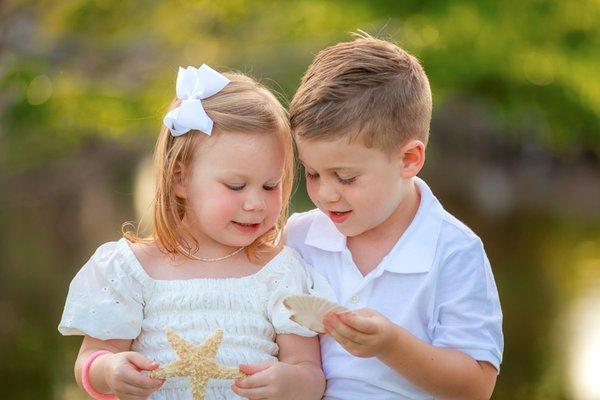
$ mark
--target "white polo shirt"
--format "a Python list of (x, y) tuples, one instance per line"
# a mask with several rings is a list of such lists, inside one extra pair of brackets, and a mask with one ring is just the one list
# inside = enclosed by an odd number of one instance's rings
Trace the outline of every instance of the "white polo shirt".
[[(444, 209), (423, 180), (415, 178), (421, 194), (421, 202), (413, 221), (399, 240), (377, 267), (364, 277), (358, 269), (346, 245), (346, 237), (338, 231), (330, 218), (318, 209), (290, 216), (287, 226), (287, 244), (297, 250), (305, 260), (327, 279), (333, 288), (339, 303), (351, 309), (370, 308), (378, 311), (422, 340), (434, 346), (459, 350), (478, 360), (488, 361), (499, 370), (503, 349), (502, 314), (495, 281), (481, 241), (471, 230)], [(359, 358), (348, 353), (328, 335), (321, 335), (321, 348), (323, 367), (327, 381), (326, 399), (433, 399), (430, 395), (415, 387), (402, 376), (375, 358)]]

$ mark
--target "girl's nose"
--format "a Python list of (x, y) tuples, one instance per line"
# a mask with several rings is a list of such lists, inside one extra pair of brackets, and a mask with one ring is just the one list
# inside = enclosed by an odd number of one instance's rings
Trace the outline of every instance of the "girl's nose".
[(266, 207), (266, 202), (264, 196), (257, 194), (250, 194), (245, 200), (243, 204), (243, 209), (246, 211), (263, 211)]

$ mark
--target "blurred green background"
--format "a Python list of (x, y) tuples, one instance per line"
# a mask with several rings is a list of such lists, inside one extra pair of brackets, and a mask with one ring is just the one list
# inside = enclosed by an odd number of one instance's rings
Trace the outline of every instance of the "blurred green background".
[[(257, 77), (288, 102), (313, 56), (327, 45), (352, 39), (348, 33), (359, 29), (397, 42), (421, 60), (431, 80), (435, 102), (427, 164), (422, 174), (447, 208), (482, 236), (494, 270), (504, 310), (505, 355), (493, 399), (600, 399), (600, 51), (600, 3), (596, 0), (567, 1), (521, 0), (493, 1), (131, 1), (46, 0), (0, 2), (0, 355), (0, 381), (5, 399), (84, 399), (74, 384), (72, 368), (81, 338), (62, 338), (56, 330), (70, 280), (99, 244), (119, 237), (121, 222), (140, 219), (147, 198), (148, 160), (164, 114), (174, 95), (177, 66), (208, 64), (220, 70), (235, 69)], [(294, 211), (310, 208), (301, 181), (293, 201)]]

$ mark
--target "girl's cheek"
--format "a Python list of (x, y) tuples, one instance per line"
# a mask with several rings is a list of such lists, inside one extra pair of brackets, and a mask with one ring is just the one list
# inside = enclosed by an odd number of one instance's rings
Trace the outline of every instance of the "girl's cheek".
[(283, 205), (283, 200), (281, 197), (283, 193), (282, 192), (281, 187), (277, 188), (279, 189), (273, 191), (271, 194), (273, 201), (273, 202), (278, 209), (282, 209), (281, 208)]
[(280, 212), (283, 204), (282, 196), (282, 192), (281, 188), (277, 188), (279, 189), (273, 191), (269, 196), (269, 202), (271, 206), (270, 208), (277, 214)]
[(238, 206), (239, 201), (238, 196), (230, 193), (223, 196), (221, 196), (215, 203), (217, 207), (219, 207), (224, 210), (229, 210), (236, 209)]
[(234, 191), (225, 188), (225, 190), (218, 188), (211, 193), (213, 193), (210, 197), (210, 202), (209, 209), (214, 213), (230, 212), (230, 210), (235, 209), (239, 204), (239, 195)]

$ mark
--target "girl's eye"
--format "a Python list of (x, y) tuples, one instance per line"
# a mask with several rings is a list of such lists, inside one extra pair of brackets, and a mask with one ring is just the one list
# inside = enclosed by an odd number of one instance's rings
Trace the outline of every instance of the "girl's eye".
[(337, 175), (336, 176), (337, 178), (340, 183), (344, 185), (348, 185), (354, 182), (355, 181), (357, 177), (356, 176), (351, 178), (343, 178)]
[(272, 191), (278, 188), (279, 184), (278, 182), (277, 184), (269, 186), (265, 185), (264, 187), (263, 185), (263, 189), (267, 191)]
[(234, 191), (238, 191), (242, 190), (246, 186), (245, 184), (239, 185), (233, 185), (225, 184), (225, 186), (229, 189)]

